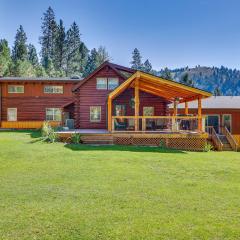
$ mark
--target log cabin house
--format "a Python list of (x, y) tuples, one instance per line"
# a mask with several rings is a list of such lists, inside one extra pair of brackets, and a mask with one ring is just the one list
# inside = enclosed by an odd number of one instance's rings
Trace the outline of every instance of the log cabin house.
[[(218, 149), (222, 150), (224, 145), (215, 130), (214, 126), (205, 128), (205, 120), (202, 114), (202, 100), (210, 97), (211, 93), (139, 71), (111, 63), (105, 62), (88, 76), (84, 79), (50, 78), (46, 79), (40, 78), (0, 78), (1, 95), (0, 114), (1, 128), (40, 128), (44, 121), (49, 121), (53, 125), (65, 125), (67, 119), (74, 119), (74, 130), (70, 129), (60, 133), (63, 138), (68, 136), (73, 132), (77, 131), (81, 133), (84, 143), (110, 143), (131, 145), (165, 145), (170, 148), (197, 150), (203, 150), (209, 136)], [(236, 142), (227, 128), (225, 134), (232, 149), (236, 150)], [(197, 110), (193, 113), (189, 113), (188, 106), (191, 101), (197, 101)], [(184, 113), (178, 114), (178, 104), (184, 104)]]

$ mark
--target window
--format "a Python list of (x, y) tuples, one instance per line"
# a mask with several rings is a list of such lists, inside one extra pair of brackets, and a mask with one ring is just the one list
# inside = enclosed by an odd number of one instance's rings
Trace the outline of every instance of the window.
[(22, 85), (8, 85), (8, 93), (24, 93), (24, 86)]
[(108, 89), (111, 90), (116, 89), (114, 88), (118, 87), (119, 83), (118, 78), (108, 78)]
[(46, 111), (46, 120), (49, 121), (61, 121), (61, 109), (59, 108), (47, 108)]
[(118, 116), (124, 116), (126, 113), (126, 109), (125, 105), (116, 105), (115, 108), (115, 115)]
[(100, 122), (101, 120), (101, 106), (91, 106), (90, 109), (90, 121), (93, 122)]
[(44, 93), (55, 94), (63, 94), (63, 86), (54, 86), (48, 85), (50, 86), (44, 86)]
[(99, 89), (107, 89), (107, 78), (97, 78), (97, 84), (96, 88)]
[(146, 116), (153, 116), (154, 114), (154, 107), (143, 107), (143, 115)]
[(223, 114), (222, 119), (222, 124), (225, 128), (226, 126), (229, 131), (230, 132), (231, 132), (232, 124), (232, 115), (230, 114)]
[(17, 108), (8, 108), (7, 111), (7, 117), (8, 121), (17, 121)]

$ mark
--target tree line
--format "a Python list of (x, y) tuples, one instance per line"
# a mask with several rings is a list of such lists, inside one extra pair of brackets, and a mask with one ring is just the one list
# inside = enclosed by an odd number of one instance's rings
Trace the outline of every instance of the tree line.
[(17, 30), (14, 43), (12, 49), (10, 48), (7, 39), (0, 39), (0, 76), (15, 76), (38, 77), (82, 77), (86, 76), (105, 61), (110, 59), (109, 54), (103, 46), (89, 50), (86, 45), (81, 39), (79, 27), (75, 21), (71, 24), (70, 28), (66, 30), (62, 19), (57, 23), (53, 9), (49, 7), (42, 17), (41, 34), (39, 38), (39, 42), (41, 45), (40, 59), (39, 59), (36, 48), (33, 44), (27, 42), (27, 35), (22, 25)]

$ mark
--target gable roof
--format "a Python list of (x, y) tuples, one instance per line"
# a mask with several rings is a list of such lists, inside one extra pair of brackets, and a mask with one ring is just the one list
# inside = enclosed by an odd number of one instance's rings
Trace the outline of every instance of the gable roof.
[(102, 64), (85, 78), (80, 82), (74, 86), (73, 91), (75, 91), (90, 79), (102, 69), (107, 66), (111, 68), (117, 75), (125, 79), (127, 79), (127, 78), (136, 72), (136, 70), (115, 64), (111, 63), (107, 61), (106, 61)]
[[(202, 100), (202, 109), (240, 109), (240, 96), (212, 96), (212, 97)], [(197, 109), (198, 107), (197, 102), (195, 101), (188, 103), (188, 108), (191, 109)], [(184, 104), (179, 104), (178, 107), (179, 109), (183, 109), (184, 108)], [(172, 108), (173, 106), (171, 105), (168, 107)]]
[(113, 91), (109, 95), (109, 99), (113, 99), (120, 94), (125, 90), (130, 87), (134, 87), (137, 79), (139, 83), (139, 90), (158, 96), (162, 97), (170, 101), (174, 101), (177, 98), (179, 98), (179, 102), (183, 102), (196, 100), (200, 97), (205, 98), (212, 96), (212, 94), (203, 90), (192, 87), (170, 80), (165, 79), (140, 71), (136, 71), (133, 75), (120, 85)]

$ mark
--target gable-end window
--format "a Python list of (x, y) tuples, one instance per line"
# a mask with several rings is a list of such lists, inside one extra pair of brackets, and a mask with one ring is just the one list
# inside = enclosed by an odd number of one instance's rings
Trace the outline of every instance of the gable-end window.
[(147, 107), (143, 107), (143, 115), (146, 116), (153, 116), (154, 114), (154, 107), (148, 106)]
[(8, 85), (8, 93), (24, 93), (24, 86), (22, 85)]
[(107, 78), (97, 78), (96, 81), (96, 88), (102, 90), (100, 89), (105, 89), (106, 91), (107, 87)]
[(8, 108), (7, 111), (7, 117), (8, 121), (17, 121), (17, 108)]
[(46, 111), (46, 120), (49, 121), (61, 121), (61, 109), (59, 108), (47, 108)]
[(101, 120), (101, 106), (91, 106), (90, 109), (90, 122), (100, 122)]
[(63, 94), (63, 86), (56, 86), (46, 85), (48, 86), (44, 86), (44, 93), (53, 94)]
[(115, 89), (117, 86), (118, 88), (119, 82), (118, 78), (108, 78), (108, 89), (111, 90)]

